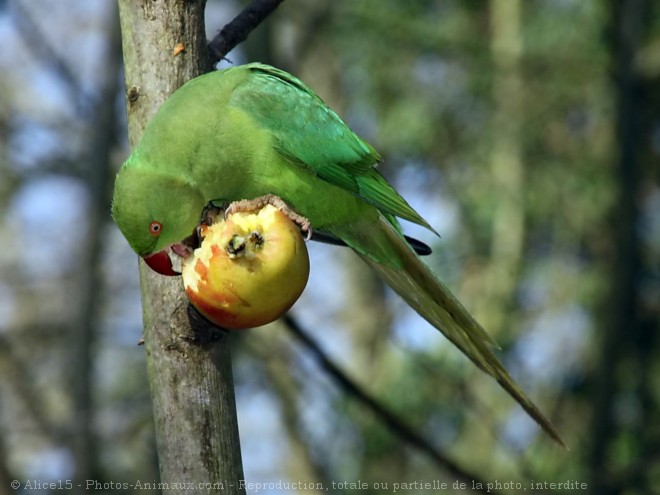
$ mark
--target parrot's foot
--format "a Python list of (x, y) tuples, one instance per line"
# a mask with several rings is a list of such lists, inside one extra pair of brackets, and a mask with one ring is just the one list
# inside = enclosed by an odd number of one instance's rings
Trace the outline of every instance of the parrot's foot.
[(214, 224), (219, 216), (221, 216), (226, 208), (227, 202), (222, 206), (216, 206), (213, 202), (209, 202), (204, 208), (201, 215), (199, 224), (198, 228), (201, 226), (209, 226)]
[(312, 238), (313, 231), (310, 220), (294, 211), (286, 202), (276, 195), (269, 194), (250, 200), (245, 199), (230, 203), (224, 212), (225, 220), (230, 214), (241, 212), (250, 212), (258, 210), (267, 205), (272, 205), (286, 215), (292, 221), (300, 227), (301, 231), (305, 233), (305, 240), (308, 241)]

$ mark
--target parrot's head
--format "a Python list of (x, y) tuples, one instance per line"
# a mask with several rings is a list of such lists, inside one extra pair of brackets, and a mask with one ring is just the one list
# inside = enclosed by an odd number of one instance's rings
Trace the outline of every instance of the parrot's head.
[(176, 246), (193, 233), (198, 224), (205, 202), (200, 191), (183, 176), (179, 177), (133, 166), (129, 163), (124, 165), (117, 175), (112, 204), (112, 217), (134, 251), (154, 270), (165, 275), (178, 275), (173, 271), (168, 252), (169, 248)]

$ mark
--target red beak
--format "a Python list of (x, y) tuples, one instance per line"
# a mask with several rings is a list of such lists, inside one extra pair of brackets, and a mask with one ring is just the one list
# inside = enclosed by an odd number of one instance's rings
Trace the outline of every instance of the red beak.
[(149, 255), (143, 257), (144, 260), (149, 267), (156, 272), (162, 275), (173, 276), (180, 275), (179, 272), (174, 271), (173, 267), (172, 262), (168, 254), (167, 249), (159, 252)]

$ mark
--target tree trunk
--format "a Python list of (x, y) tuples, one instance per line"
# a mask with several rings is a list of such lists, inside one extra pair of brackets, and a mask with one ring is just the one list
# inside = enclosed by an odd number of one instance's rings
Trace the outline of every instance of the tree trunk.
[(492, 129), (492, 145), (491, 166), (493, 193), (497, 195), (494, 214), (487, 288), (482, 319), (485, 327), (496, 336), (503, 330), (504, 316), (511, 303), (516, 287), (524, 244), (524, 233), (525, 225), (523, 197), (524, 177), (520, 132), (522, 121), (522, 96), (523, 85), (520, 68), (523, 45), (520, 24), (523, 3), (519, 0), (491, 0), (491, 46), (494, 69), (493, 86), (493, 100), (495, 106)]
[[(616, 96), (616, 135), (617, 153), (615, 169), (617, 197), (612, 214), (611, 244), (614, 248), (608, 261), (611, 266), (611, 288), (605, 303), (605, 320), (600, 331), (599, 361), (594, 376), (594, 392), (591, 425), (591, 442), (588, 462), (590, 471), (592, 493), (600, 495), (618, 494), (624, 491), (617, 481), (622, 467), (634, 473), (632, 483), (626, 483), (626, 487), (636, 493), (649, 493), (651, 485), (648, 471), (644, 472), (645, 462), (650, 462), (647, 434), (654, 420), (649, 417), (648, 408), (642, 407), (637, 422), (637, 434), (631, 435), (627, 447), (632, 452), (640, 453), (635, 465), (623, 465), (614, 461), (613, 447), (625, 428), (615, 418), (614, 407), (618, 396), (626, 393), (628, 388), (635, 387), (642, 406), (646, 404), (650, 382), (649, 378), (653, 328), (644, 324), (641, 318), (641, 273), (642, 263), (639, 231), (640, 219), (639, 203), (640, 193), (641, 150), (650, 131), (644, 131), (642, 116), (646, 105), (641, 77), (635, 62), (650, 19), (649, 4), (646, 0), (610, 0), (610, 41)], [(619, 371), (625, 365), (635, 370), (629, 379)]]
[[(169, 484), (167, 493), (197, 493), (203, 492), (244, 493), (228, 335), (190, 317), (180, 278), (156, 275), (140, 261), (140, 269), (147, 364), (153, 404), (161, 482)], [(129, 140), (132, 148), (138, 141), (146, 123), (167, 97), (185, 82), (211, 69), (204, 29), (204, 0), (171, 1), (165, 0), (119, 0), (126, 80)], [(185, 50), (175, 55), (173, 49), (181, 44)]]

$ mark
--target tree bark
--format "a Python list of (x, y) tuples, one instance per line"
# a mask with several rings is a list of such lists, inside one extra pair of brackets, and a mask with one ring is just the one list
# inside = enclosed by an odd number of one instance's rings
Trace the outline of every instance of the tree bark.
[[(161, 481), (168, 484), (168, 493), (222, 492), (227, 494), (244, 493), (243, 478), (230, 356), (229, 339), (226, 333), (205, 324), (203, 320), (190, 317), (180, 278), (158, 276), (140, 261), (145, 344), (154, 415)], [(126, 82), (129, 140), (132, 148), (137, 143), (147, 122), (166, 98), (185, 82), (211, 69), (212, 65), (205, 38), (204, 17), (205, 0), (170, 1), (166, 0), (119, 0)], [(185, 51), (175, 54), (175, 46), (183, 47)]]

